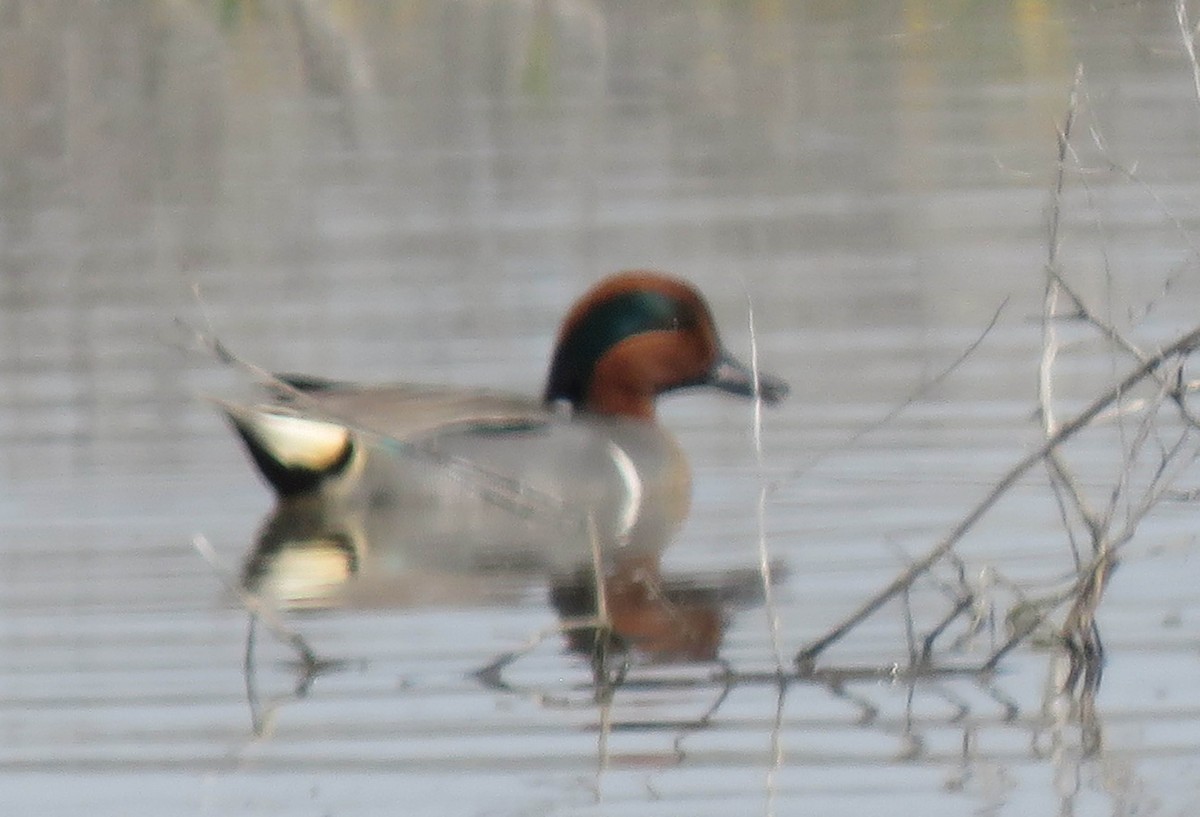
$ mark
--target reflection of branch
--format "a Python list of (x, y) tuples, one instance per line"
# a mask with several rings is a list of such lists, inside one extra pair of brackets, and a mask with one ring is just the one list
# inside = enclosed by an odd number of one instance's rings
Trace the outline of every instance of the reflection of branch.
[(780, 679), (777, 689), (776, 705), (771, 730), (771, 760), (765, 780), (767, 813), (772, 815), (776, 813), (775, 805), (779, 794), (779, 772), (784, 766), (783, 731), (783, 720), (786, 695), (788, 687), (782, 680), (784, 673), (779, 653), (776, 652), (777, 668)]
[(950, 552), (961, 539), (1019, 479), (1060, 445), (1086, 427), (1100, 414), (1142, 381), (1153, 374), (1167, 361), (1190, 352), (1200, 346), (1200, 327), (1195, 327), (1149, 358), (1072, 419), (1062, 425), (1040, 447), (1017, 462), (994, 486), (989, 492), (949, 533), (906, 571), (824, 636), (800, 650), (795, 659), (802, 671), (811, 669), (816, 658), (827, 648), (897, 595), (909, 587), (934, 564)]
[(538, 647), (549, 637), (570, 631), (594, 629), (597, 631), (597, 646), (607, 639), (603, 620), (597, 615), (569, 619), (565, 619), (554, 625), (541, 629), (515, 649), (506, 651), (494, 657), (492, 661), (470, 674), (487, 688), (503, 691), (511, 691), (512, 687), (504, 678), (504, 671), (511, 665)]
[(305, 697), (318, 676), (329, 671), (341, 669), (345, 662), (338, 660), (319, 660), (314, 663), (302, 662), (297, 666), (297, 677), (291, 692), (271, 697), (264, 706), (258, 693), (257, 680), (257, 667), (255, 661), (257, 624), (259, 617), (252, 613), (249, 618), (243, 664), (243, 675), (248, 705), (250, 709), (253, 733), (257, 737), (265, 737), (273, 727), (275, 712), (285, 703)]
[(877, 720), (879, 715), (879, 707), (864, 696), (847, 691), (845, 682), (838, 677), (826, 684), (829, 692), (837, 698), (844, 701), (860, 711), (860, 715), (854, 723), (858, 726), (866, 726), (874, 724)]
[(1051, 660), (1040, 720), (1048, 741), (1044, 747), (1036, 746), (1037, 738), (1035, 733), (1035, 750), (1054, 767), (1056, 780), (1063, 781), (1059, 793), (1062, 798), (1061, 814), (1072, 814), (1076, 812), (1074, 801), (1080, 790), (1080, 782), (1084, 761), (1094, 757), (1102, 747), (1102, 728), (1095, 705), (1095, 698), (1098, 691), (1099, 673), (1083, 679), (1078, 691), (1068, 695), (1063, 692), (1067, 687), (1061, 676), (1075, 674), (1079, 662), (1066, 650), (1060, 650)]
[(253, 616), (261, 619), (273, 635), (296, 650), (302, 669), (307, 673), (314, 673), (330, 663), (318, 657), (303, 637), (284, 623), (274, 608), (258, 596), (245, 590), (219, 563), (218, 559), (208, 540), (201, 534), (196, 534), (192, 540), (193, 547), (202, 558), (206, 561), (229, 591), (234, 594), (245, 609)]
[(312, 649), (307, 640), (283, 621), (275, 608), (259, 596), (246, 590), (222, 567), (212, 546), (202, 534), (196, 534), (192, 541), (193, 547), (211, 568), (228, 591), (235, 595), (250, 616), (243, 660), (243, 674), (253, 731), (256, 736), (263, 736), (270, 726), (272, 714), (278, 703), (273, 703), (265, 708), (261, 706), (255, 682), (257, 669), (254, 664), (256, 623), (261, 620), (272, 635), (296, 651), (298, 678), (290, 697), (303, 697), (313, 681), (318, 675), (343, 666), (343, 661), (322, 658)]
[[(502, 667), (496, 662), (472, 675), (489, 690), (528, 697), (536, 705), (555, 709), (573, 706), (592, 708), (598, 706), (603, 729), (611, 732), (680, 730), (672, 745), (675, 757), (681, 759), (688, 753), (684, 743), (693, 734), (721, 726), (720, 711), (735, 689), (755, 689), (774, 693), (779, 734), (772, 733), (771, 756), (781, 763), (783, 755), (783, 715), (789, 691), (795, 686), (822, 692), (854, 710), (846, 715), (845, 725), (869, 730), (892, 731), (895, 723), (884, 715), (871, 690), (907, 685), (910, 696), (928, 690), (952, 706), (952, 711), (937, 722), (949, 725), (980, 727), (968, 701), (946, 689), (944, 682), (969, 683), (1000, 706), (999, 722), (1012, 723), (1020, 713), (1018, 705), (995, 687), (996, 678), (973, 667), (828, 666), (806, 675), (793, 670), (779, 676), (772, 667), (759, 671), (739, 671), (723, 662), (707, 671), (690, 665), (679, 665), (676, 672), (659, 665), (644, 677), (635, 670), (608, 689), (597, 699), (595, 686), (588, 684), (589, 700), (569, 699), (567, 694), (583, 692), (584, 685), (572, 685), (563, 692), (509, 681), (503, 676), (510, 661)], [(675, 717), (636, 717), (645, 709), (633, 706), (634, 717), (614, 718), (608, 708), (616, 694), (629, 695), (674, 693), (673, 701), (685, 693), (697, 693), (712, 690), (716, 696), (701, 714)]]
[(719, 693), (707, 710), (692, 722), (680, 725), (682, 731), (673, 742), (673, 748), (678, 758), (682, 760), (686, 754), (683, 744), (684, 740), (689, 734), (708, 728), (711, 724), (712, 720), (726, 700), (733, 688), (731, 681), (732, 675), (728, 671), (722, 676), (718, 676), (714, 679), (720, 684)]

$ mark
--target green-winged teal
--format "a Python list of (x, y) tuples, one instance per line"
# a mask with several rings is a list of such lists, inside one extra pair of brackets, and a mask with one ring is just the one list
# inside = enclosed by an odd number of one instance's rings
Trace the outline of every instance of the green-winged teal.
[(532, 558), (556, 569), (573, 569), (591, 553), (590, 544), (658, 554), (685, 518), (690, 500), (690, 469), (674, 437), (654, 421), (656, 397), (676, 389), (706, 386), (773, 404), (787, 394), (784, 382), (760, 374), (756, 387), (752, 371), (724, 351), (706, 301), (690, 283), (657, 273), (637, 271), (616, 274), (598, 283), (571, 308), (562, 325), (541, 400), (501, 393), (419, 385), (366, 386), (284, 375), (271, 400), (256, 404), (222, 404), (257, 465), (284, 502), (317, 500), (339, 506), (339, 515), (359, 504), (385, 510), (407, 541), (399, 551), (456, 564), (464, 560)]

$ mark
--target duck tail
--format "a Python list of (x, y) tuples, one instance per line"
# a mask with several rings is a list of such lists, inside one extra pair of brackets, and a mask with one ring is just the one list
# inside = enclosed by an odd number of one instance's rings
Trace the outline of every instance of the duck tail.
[(347, 428), (335, 423), (303, 416), (279, 407), (249, 407), (221, 402), (220, 406), (264, 478), (282, 499), (319, 490), (326, 481), (344, 474), (355, 457), (354, 437)]

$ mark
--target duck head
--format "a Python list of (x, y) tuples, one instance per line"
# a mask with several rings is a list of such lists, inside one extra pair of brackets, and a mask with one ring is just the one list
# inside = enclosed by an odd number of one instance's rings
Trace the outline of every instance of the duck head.
[(756, 384), (752, 370), (724, 351), (707, 302), (693, 286), (681, 280), (648, 271), (621, 272), (600, 282), (573, 306), (560, 330), (544, 396), (548, 404), (566, 400), (576, 411), (653, 420), (656, 398), (665, 392), (688, 387), (707, 386), (745, 397), (759, 396), (767, 403), (779, 402), (789, 389), (783, 381), (760, 373)]

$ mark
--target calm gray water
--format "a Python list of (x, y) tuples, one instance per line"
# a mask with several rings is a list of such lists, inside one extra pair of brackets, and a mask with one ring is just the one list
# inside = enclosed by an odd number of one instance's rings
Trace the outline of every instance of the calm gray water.
[[(694, 512), (664, 564), (673, 575), (731, 575), (758, 565), (760, 522), (769, 557), (787, 568), (773, 592), (784, 664), (938, 541), (1040, 437), (1034, 413), (1056, 142), (1080, 70), (1057, 262), (1097, 311), (1149, 351), (1195, 325), (1200, 292), (1200, 104), (1173, 3), (703, 2), (336, 2), (332, 0), (89, 3), (0, 0), (0, 804), (7, 814), (856, 814), (1194, 814), (1200, 803), (1200, 573), (1193, 502), (1164, 501), (1137, 531), (1099, 609), (1107, 659), (1088, 753), (1080, 718), (1053, 689), (1060, 658), (1023, 646), (992, 676), (775, 684), (770, 618), (759, 603), (733, 611), (717, 663), (632, 667), (627, 685), (598, 703), (587, 664), (552, 636), (490, 684), (473, 673), (556, 621), (544, 585), (520, 576), (419, 577), (371, 604), (286, 617), (321, 656), (344, 662), (300, 690), (291, 651), (259, 629), (252, 673), (243, 670), (248, 614), (191, 542), (203, 534), (229, 578), (239, 573), (273, 502), (205, 395), (238, 389), (238, 376), (183, 345), (175, 318), (212, 329), (242, 356), (272, 368), (364, 380), (408, 379), (538, 390), (558, 319), (573, 298), (607, 271), (653, 266), (692, 278), (709, 296), (730, 348), (749, 357), (748, 296), (762, 365), (792, 382), (790, 401), (763, 414), (763, 465), (757, 465), (751, 406), (700, 394), (671, 397), (661, 409), (695, 466)], [(981, 631), (945, 662), (976, 661), (1004, 636), (1004, 617), (1017, 598), (1054, 592), (1073, 566), (1068, 538), (1043, 470), (1032, 473), (959, 546), (963, 574), (981, 593)], [(1054, 382), (1059, 416), (1068, 417), (1131, 367), (1130, 359), (1068, 322)], [(1076, 438), (1066, 453), (1086, 494), (1103, 508), (1138, 437), (1138, 416)], [(908, 661), (905, 605), (891, 603), (822, 657), (822, 666), (882, 668)], [(907, 610), (918, 633), (930, 630), (951, 604), (957, 567), (945, 564), (911, 590)], [(1166, 410), (1134, 475), (1142, 483), (1181, 428)], [(978, 339), (998, 309), (997, 323), (963, 364), (889, 418)], [(1178, 489), (1196, 488), (1196, 473), (1182, 467)]]

